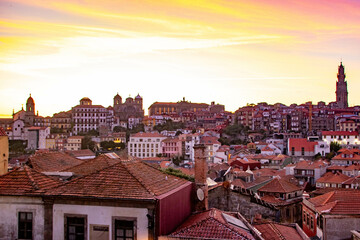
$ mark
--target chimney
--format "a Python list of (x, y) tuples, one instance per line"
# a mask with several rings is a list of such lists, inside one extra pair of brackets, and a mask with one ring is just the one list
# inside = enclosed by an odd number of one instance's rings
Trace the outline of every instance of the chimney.
[(205, 155), (205, 145), (203, 144), (197, 144), (194, 146), (195, 156), (195, 179), (196, 199), (195, 210), (197, 211), (201, 211), (208, 210), (208, 186), (206, 181), (207, 177), (207, 173), (208, 169)]

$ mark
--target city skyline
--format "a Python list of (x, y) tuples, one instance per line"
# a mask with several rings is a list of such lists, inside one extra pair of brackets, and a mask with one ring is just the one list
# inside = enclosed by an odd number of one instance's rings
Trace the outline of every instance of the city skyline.
[(124, 99), (130, 95), (134, 98), (138, 93), (143, 97), (145, 111), (155, 101), (178, 102), (184, 97), (189, 101), (209, 103), (213, 101), (225, 105), (228, 112), (250, 103), (266, 102), (273, 103), (280, 102), (285, 104), (323, 101), (328, 102), (335, 101), (335, 94), (337, 67), (343, 61), (348, 82), (349, 106), (360, 104), (360, 97), (354, 93), (360, 86), (359, 53), (360, 3), (356, 1), (334, 1), (330, 3), (325, 1), (275, 1), (270, 4), (265, 1), (251, 3), (244, 1), (138, 1), (134, 2), (88, 1), (81, 2), (55, 1), (46, 4), (42, 1), (30, 1), (17, 0), (0, 2), (1, 24), (0, 48), (2, 53), (0, 61), (1, 92), (0, 117), (10, 117), (13, 110), (19, 111), (31, 92), (40, 115), (47, 116), (60, 111), (70, 110), (83, 97), (89, 97), (94, 103), (105, 107), (112, 105), (113, 97), (118, 92)]

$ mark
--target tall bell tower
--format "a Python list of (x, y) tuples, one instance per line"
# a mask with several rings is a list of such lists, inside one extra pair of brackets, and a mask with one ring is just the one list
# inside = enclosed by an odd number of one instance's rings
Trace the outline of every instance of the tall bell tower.
[(341, 62), (339, 67), (338, 68), (338, 72), (337, 77), (338, 79), (336, 83), (336, 100), (338, 107), (343, 109), (348, 107), (348, 98), (347, 83), (345, 80), (346, 74), (345, 76), (344, 67)]

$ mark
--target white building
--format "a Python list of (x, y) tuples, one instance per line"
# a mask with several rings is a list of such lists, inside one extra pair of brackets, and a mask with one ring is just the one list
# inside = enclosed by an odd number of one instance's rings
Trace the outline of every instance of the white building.
[(26, 140), (25, 133), (25, 128), (24, 130), (25, 125), (24, 121), (20, 119), (16, 119), (12, 124), (12, 125), (11, 129), (7, 129), (6, 132), (9, 138), (9, 140)]
[(324, 141), (330, 145), (331, 142), (334, 142), (338, 143), (343, 146), (346, 145), (354, 146), (359, 147), (360, 145), (359, 135), (358, 132), (352, 131), (354, 132), (346, 131), (322, 131), (322, 137), (323, 141)]
[(80, 104), (72, 108), (72, 118), (74, 125), (73, 132), (76, 136), (79, 133), (83, 132), (85, 133), (91, 131), (89, 130), (94, 130), (99, 131), (100, 126), (105, 126), (110, 128), (112, 123), (112, 122), (109, 118), (110, 112), (109, 114), (109, 110), (100, 105), (92, 105), (92, 101), (88, 98), (85, 97), (80, 100)]
[(183, 134), (179, 135), (179, 139), (183, 141), (185, 141), (185, 159), (187, 159), (193, 161), (194, 161), (195, 157), (194, 147), (195, 145), (200, 143), (200, 135), (199, 133), (196, 133), (192, 134)]
[(132, 134), (129, 139), (128, 146), (128, 155), (140, 158), (156, 157), (157, 154), (162, 154), (162, 149), (161, 142), (168, 137), (162, 135), (158, 133), (145, 133), (139, 132), (141, 133)]
[(64, 145), (65, 150), (69, 151), (80, 150), (81, 148), (83, 136), (70, 136), (69, 138), (68, 136), (66, 143)]

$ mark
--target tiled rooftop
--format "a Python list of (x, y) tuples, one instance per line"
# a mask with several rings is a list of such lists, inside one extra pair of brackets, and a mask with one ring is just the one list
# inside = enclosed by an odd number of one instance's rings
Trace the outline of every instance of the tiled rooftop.
[(330, 183), (341, 184), (350, 179), (350, 177), (341, 173), (337, 172), (337, 173), (328, 172), (325, 174), (317, 180), (317, 182), (322, 183)]
[(64, 172), (72, 172), (76, 174), (77, 175), (83, 175), (81, 176), (87, 175), (106, 168), (122, 161), (118, 158), (112, 158), (108, 157), (105, 155), (99, 155), (98, 157), (83, 162), (75, 166), (65, 169), (61, 170)]
[(254, 225), (255, 228), (261, 232), (261, 237), (262, 237), (266, 240), (301, 240), (303, 239), (299, 234), (294, 227), (288, 226), (282, 224), (274, 223), (264, 223), (262, 224)]
[(36, 170), (40, 172), (62, 171), (63, 170), (77, 165), (83, 163), (83, 161), (69, 155), (65, 153), (59, 152), (45, 152), (43, 153), (37, 153), (29, 158), (29, 165), (31, 166)]
[(290, 193), (292, 192), (301, 190), (301, 188), (293, 184), (282, 179), (276, 178), (274, 178), (274, 179), (266, 184), (262, 187), (257, 190), (263, 192), (282, 193)]
[(86, 176), (75, 179), (55, 189), (53, 189), (46, 194), (51, 195), (72, 196), (83, 197), (110, 198), (127, 199), (154, 199), (155, 197), (168, 192), (186, 184), (190, 184), (186, 180), (162, 173), (160, 170), (150, 165), (140, 161), (123, 161), (109, 167)]
[(130, 138), (131, 137), (151, 137), (149, 138), (154, 137), (160, 137), (165, 138), (165, 136), (159, 133), (150, 133), (138, 132), (140, 133), (131, 134)]
[[(211, 209), (203, 212), (196, 213), (191, 216), (179, 227), (172, 234), (168, 235), (173, 238), (190, 239), (237, 239), (241, 240), (250, 239), (255, 239), (249, 232), (242, 228), (228, 222), (224, 215), (225, 213), (217, 209)], [(227, 216), (235, 217), (231, 215)]]
[(360, 213), (360, 201), (359, 203), (360, 195), (360, 191), (357, 190), (347, 191), (336, 190), (322, 195), (308, 200), (315, 206), (318, 211), (322, 212), (326, 212), (332, 214), (345, 214), (354, 215), (352, 214), (359, 215)]
[(36, 195), (41, 193), (45, 190), (55, 187), (61, 184), (61, 183), (35, 170), (26, 166), (21, 168), (17, 168), (1, 176), (0, 177), (0, 195)]

